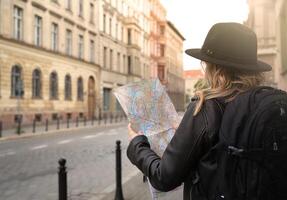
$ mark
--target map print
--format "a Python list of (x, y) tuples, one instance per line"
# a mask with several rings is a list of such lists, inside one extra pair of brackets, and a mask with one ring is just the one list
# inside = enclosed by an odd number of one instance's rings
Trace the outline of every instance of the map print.
[(175, 131), (173, 127), (178, 124), (180, 119), (170, 99), (163, 86), (158, 79), (151, 79), (125, 85), (114, 90), (114, 93), (127, 116), (132, 126), (132, 129), (137, 132), (141, 131), (145, 135), (148, 137), (152, 149), (161, 157), (167, 145), (172, 138)]
[[(125, 85), (114, 90), (114, 93), (119, 102), (127, 116), (131, 124), (133, 130), (137, 132), (141, 131), (148, 139), (151, 146), (151, 149), (161, 157), (163, 154), (168, 144), (171, 140), (175, 132), (174, 126), (179, 125), (180, 119), (168, 95), (158, 79), (151, 79)], [(183, 188), (181, 187), (169, 192), (161, 192), (153, 188), (151, 184), (149, 184), (152, 197), (153, 200), (163, 200), (168, 196), (167, 194), (175, 191)]]

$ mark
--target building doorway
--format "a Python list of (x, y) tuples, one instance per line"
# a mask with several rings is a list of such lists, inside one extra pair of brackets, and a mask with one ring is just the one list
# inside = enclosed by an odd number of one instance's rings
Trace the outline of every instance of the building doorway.
[(95, 116), (95, 102), (96, 104), (95, 99), (96, 96), (95, 91), (95, 81), (93, 77), (91, 76), (90, 75), (88, 82), (88, 118), (90, 119)]

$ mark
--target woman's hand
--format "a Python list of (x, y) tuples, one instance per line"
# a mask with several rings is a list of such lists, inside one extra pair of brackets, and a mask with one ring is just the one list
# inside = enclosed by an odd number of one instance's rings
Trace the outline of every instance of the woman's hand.
[(143, 135), (143, 133), (142, 132), (138, 132), (138, 133), (134, 131), (131, 127), (131, 123), (129, 123), (128, 126), (128, 138), (130, 142), (134, 137), (141, 135)]

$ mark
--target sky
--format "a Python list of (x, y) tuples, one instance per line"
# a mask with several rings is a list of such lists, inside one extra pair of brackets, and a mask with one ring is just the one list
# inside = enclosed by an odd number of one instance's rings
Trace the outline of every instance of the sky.
[[(163, 4), (167, 11), (167, 19), (171, 21), (186, 39), (184, 43), (184, 50), (190, 48), (201, 48), (208, 30), (210, 29), (212, 25), (218, 22), (237, 22), (241, 23), (247, 19), (248, 15), (248, 7), (247, 0), (161, 0), (162, 4)], [(189, 56), (184, 53), (183, 59), (184, 65), (184, 70), (193, 69), (200, 69), (200, 61)]]

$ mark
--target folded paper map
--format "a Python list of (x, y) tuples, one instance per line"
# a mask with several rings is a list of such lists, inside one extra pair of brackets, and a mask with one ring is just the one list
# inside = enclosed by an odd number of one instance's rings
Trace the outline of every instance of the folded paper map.
[[(141, 131), (148, 139), (151, 146), (151, 149), (161, 157), (168, 144), (171, 140), (175, 132), (174, 127), (180, 122), (180, 118), (177, 113), (174, 106), (165, 90), (164, 86), (160, 83), (159, 79), (152, 79), (148, 80), (145, 80), (128, 84), (115, 89), (114, 94), (118, 100), (128, 118), (133, 130), (137, 132)], [(157, 191), (151, 187), (153, 199), (164, 199), (165, 194)]]

